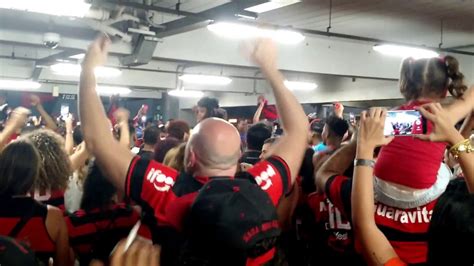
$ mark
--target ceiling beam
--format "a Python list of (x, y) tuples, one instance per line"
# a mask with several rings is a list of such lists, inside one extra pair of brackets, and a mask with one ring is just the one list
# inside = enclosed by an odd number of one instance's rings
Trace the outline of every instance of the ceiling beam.
[(62, 51), (58, 53), (42, 58), (36, 61), (36, 65), (40, 65), (38, 66), (45, 65), (49, 65), (57, 61), (58, 60), (64, 59), (68, 59), (71, 56), (76, 55), (81, 53), (85, 53), (85, 51), (79, 49), (75, 49), (69, 48), (67, 49)]
[(163, 13), (175, 15), (179, 16), (192, 17), (199, 17), (199, 14), (194, 13), (185, 11), (168, 8), (158, 6), (154, 5), (149, 5), (133, 2), (121, 0), (103, 0), (97, 3), (100, 5), (101, 4), (109, 4), (132, 8), (147, 11), (155, 11)]
[(474, 44), (469, 44), (465, 45), (462, 45), (450, 47), (447, 48), (449, 49), (453, 49), (458, 50), (467, 49), (474, 48)]
[(197, 13), (194, 16), (190, 16), (163, 24), (164, 28), (160, 29), (154, 29), (157, 33), (156, 37), (162, 38), (182, 33), (199, 28), (207, 25), (210, 21), (222, 19), (236, 19), (235, 15), (240, 12), (241, 12), (247, 8), (263, 3), (268, 2), (267, 0), (241, 0), (237, 1), (233, 1), (210, 9)]

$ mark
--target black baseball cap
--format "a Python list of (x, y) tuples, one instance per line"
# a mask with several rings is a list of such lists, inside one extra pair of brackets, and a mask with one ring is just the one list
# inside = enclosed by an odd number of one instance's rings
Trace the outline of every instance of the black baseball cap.
[(8, 237), (0, 236), (0, 265), (5, 266), (23, 266), (38, 265), (37, 260), (36, 262), (35, 254), (27, 247), (18, 243), (18, 242), (13, 239)]
[(281, 233), (278, 222), (276, 209), (268, 195), (251, 179), (214, 178), (201, 189), (192, 206), (188, 216), (185, 229), (188, 239), (187, 249), (193, 256), (205, 259), (207, 265), (260, 265), (272, 259), (275, 252), (275, 245)]

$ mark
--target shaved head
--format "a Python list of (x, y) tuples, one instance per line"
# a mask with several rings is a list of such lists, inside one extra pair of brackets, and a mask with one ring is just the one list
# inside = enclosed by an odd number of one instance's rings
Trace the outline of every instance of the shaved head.
[(210, 118), (204, 120), (195, 127), (186, 148), (185, 163), (188, 169), (197, 174), (209, 176), (230, 175), (229, 172), (235, 171), (241, 154), (240, 148), (241, 144), (239, 133), (233, 125), (224, 120), (216, 118)]

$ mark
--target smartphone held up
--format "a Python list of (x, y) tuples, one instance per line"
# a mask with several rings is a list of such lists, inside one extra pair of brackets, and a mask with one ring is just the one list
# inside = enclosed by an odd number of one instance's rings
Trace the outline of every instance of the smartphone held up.
[(387, 116), (385, 121), (384, 132), (384, 136), (410, 136), (422, 134), (425, 134), (427, 130), (426, 125), (426, 119), (422, 116), (420, 112), (415, 110), (398, 110), (396, 111), (388, 111)]

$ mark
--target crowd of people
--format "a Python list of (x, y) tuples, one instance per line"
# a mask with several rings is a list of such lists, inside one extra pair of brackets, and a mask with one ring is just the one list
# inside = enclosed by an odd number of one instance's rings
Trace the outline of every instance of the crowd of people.
[[(69, 115), (62, 130), (42, 106), (40, 98), (32, 94), (31, 104), (41, 115), (41, 122), (28, 123), (29, 109), (18, 107), (6, 115), (0, 138), (0, 265), (324, 265), (474, 265), (474, 154), (472, 133), (474, 129), (474, 89), (466, 86), (457, 60), (450, 56), (426, 59), (405, 59), (401, 66), (400, 91), (407, 102), (395, 110), (417, 110), (425, 118), (427, 133), (401, 137), (384, 134), (388, 110), (375, 107), (361, 113), (357, 119), (344, 120), (344, 106), (337, 102), (330, 117), (322, 118), (307, 115), (293, 93), (285, 87), (284, 78), (278, 69), (276, 45), (270, 40), (257, 40), (249, 49), (250, 58), (260, 69), (271, 86), (275, 104), (271, 105), (263, 96), (259, 96), (257, 112), (251, 121), (243, 119), (234, 125), (227, 122), (227, 114), (216, 99), (205, 97), (198, 101), (195, 111), (197, 125), (193, 128), (184, 120), (171, 120), (162, 125), (141, 119), (146, 108), (142, 107), (135, 118), (115, 103), (106, 111), (97, 93), (94, 69), (106, 63), (110, 40), (102, 36), (90, 45), (83, 62), (78, 93), (78, 112), (76, 121)], [(453, 97), (447, 102), (448, 93)]]

